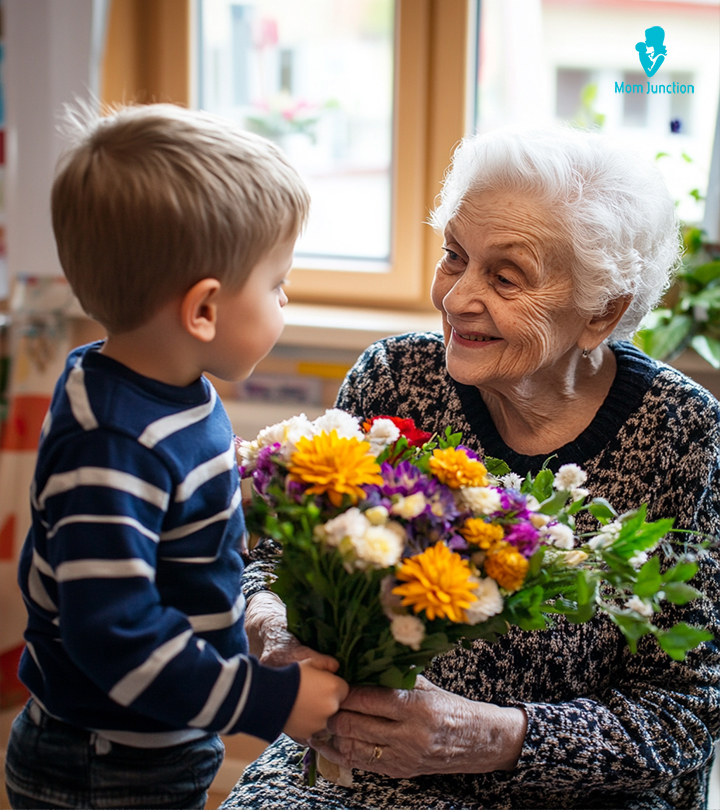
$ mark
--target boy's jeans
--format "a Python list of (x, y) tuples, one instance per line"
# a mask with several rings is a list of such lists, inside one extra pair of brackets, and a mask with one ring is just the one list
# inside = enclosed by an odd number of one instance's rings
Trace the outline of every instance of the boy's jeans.
[(225, 748), (217, 735), (163, 749), (141, 749), (110, 742), (96, 734), (58, 721), (44, 713), (31, 699), (13, 724), (6, 756), (6, 777), (7, 793), (13, 808), (205, 808), (207, 790), (222, 762)]

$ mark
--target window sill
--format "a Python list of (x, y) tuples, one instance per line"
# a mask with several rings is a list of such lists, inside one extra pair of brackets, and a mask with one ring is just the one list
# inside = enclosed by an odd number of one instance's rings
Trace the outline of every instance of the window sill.
[(374, 342), (392, 335), (415, 331), (441, 331), (441, 318), (438, 312), (415, 312), (354, 308), (305, 304), (288, 304), (285, 308), (285, 329), (279, 341), (279, 345), (335, 348), (361, 352)]

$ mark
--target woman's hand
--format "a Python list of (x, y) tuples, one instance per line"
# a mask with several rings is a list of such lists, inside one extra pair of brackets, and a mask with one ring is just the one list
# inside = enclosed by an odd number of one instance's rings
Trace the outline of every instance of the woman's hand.
[(339, 712), (328, 721), (328, 732), (315, 735), (311, 741), (314, 748), (329, 760), (344, 767), (376, 772), (397, 778), (411, 778), (422, 774), (445, 773), (480, 773), (498, 770), (512, 770), (517, 763), (526, 733), (527, 719), (523, 710), (472, 701), (441, 689), (420, 676), (414, 690), (393, 690), (380, 687), (356, 687), (351, 689)]
[(269, 591), (261, 591), (253, 596), (248, 603), (245, 615), (245, 626), (248, 637), (250, 653), (256, 656), (263, 665), (279, 667), (292, 663), (312, 659), (316, 668), (332, 672), (337, 671), (338, 663), (334, 658), (317, 652), (302, 644), (287, 629), (286, 607), (277, 595)]

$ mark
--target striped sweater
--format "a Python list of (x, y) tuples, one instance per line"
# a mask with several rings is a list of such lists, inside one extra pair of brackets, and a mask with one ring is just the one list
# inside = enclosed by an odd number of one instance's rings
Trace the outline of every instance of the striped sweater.
[(293, 706), (299, 683), (298, 665), (280, 669), (265, 668), (247, 654), (247, 639), (243, 626), (244, 600), (239, 586), (243, 568), (239, 545), (245, 532), (231, 426), (213, 387), (204, 377), (186, 387), (174, 387), (142, 376), (99, 352), (100, 342), (72, 351), (56, 389), (43, 427), (31, 495), (32, 523), (21, 556), (19, 580), (29, 615), (19, 675), (37, 701), (50, 715), (74, 725), (93, 730), (114, 741), (140, 747), (171, 746), (213, 732), (245, 732), (271, 741), (280, 733)]

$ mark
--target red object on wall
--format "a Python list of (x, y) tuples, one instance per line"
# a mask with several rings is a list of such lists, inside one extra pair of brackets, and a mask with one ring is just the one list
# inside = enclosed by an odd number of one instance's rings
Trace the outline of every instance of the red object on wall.
[(10, 412), (6, 421), (3, 426), (2, 436), (0, 436), (0, 449), (4, 450), (27, 451), (33, 451), (37, 449), (43, 421), (52, 399), (48, 396), (18, 395), (12, 399)]
[(26, 701), (29, 696), (28, 691), (18, 678), (18, 667), (24, 644), (0, 654), (0, 708), (5, 709), (20, 705)]
[(6, 519), (0, 530), (0, 560), (9, 561), (13, 559), (14, 547), (15, 525), (15, 515), (11, 514)]

